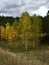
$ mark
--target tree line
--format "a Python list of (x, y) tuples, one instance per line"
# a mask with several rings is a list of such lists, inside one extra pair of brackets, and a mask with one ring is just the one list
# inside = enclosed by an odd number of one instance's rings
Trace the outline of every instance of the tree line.
[[(22, 47), (20, 46), (25, 46), (26, 51), (28, 47), (29, 49), (29, 46), (32, 47), (30, 46), (34, 47), (39, 45), (40, 43), (40, 38), (47, 34), (48, 36), (49, 32), (49, 10), (47, 14), (45, 17), (35, 15), (31, 16), (28, 16), (30, 15), (26, 12), (22, 13), (21, 17), (15, 17), (17, 18), (10, 17), (6, 17), (2, 16), (2, 18), (0, 15), (0, 39), (5, 41), (5, 40), (9, 42), (8, 45), (8, 46), (13, 47), (11, 46), (16, 46), (17, 49), (17, 46)], [(21, 42), (22, 43), (17, 43), (17, 41)], [(30, 42), (30, 43), (29, 44), (29, 42)], [(32, 43), (31, 44), (31, 42), (32, 42)]]

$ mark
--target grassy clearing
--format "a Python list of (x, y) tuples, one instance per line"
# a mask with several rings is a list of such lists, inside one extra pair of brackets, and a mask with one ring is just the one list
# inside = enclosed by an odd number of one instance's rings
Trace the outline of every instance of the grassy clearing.
[(21, 52), (17, 53), (19, 52), (16, 53), (13, 53), (6, 50), (4, 50), (0, 48), (0, 65), (49, 65), (49, 61), (48, 63), (49, 59), (49, 50), (37, 50), (31, 51), (23, 52), (19, 53)]

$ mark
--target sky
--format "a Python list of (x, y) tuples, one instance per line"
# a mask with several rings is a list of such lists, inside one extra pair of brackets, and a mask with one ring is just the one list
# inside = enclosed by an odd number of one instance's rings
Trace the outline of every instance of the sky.
[(33, 14), (42, 15), (40, 16), (45, 16), (47, 12), (49, 9), (49, 0), (0, 0), (0, 15), (3, 16), (1, 15), (7, 16), (11, 16), (16, 17), (17, 16), (21, 16), (22, 13), (27, 11), (30, 15), (31, 17)]

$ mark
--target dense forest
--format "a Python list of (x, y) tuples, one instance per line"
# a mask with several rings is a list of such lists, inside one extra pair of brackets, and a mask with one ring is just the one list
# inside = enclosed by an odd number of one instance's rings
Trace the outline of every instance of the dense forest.
[(0, 42), (2, 41), (2, 43), (0, 43), (0, 45), (0, 46), (7, 47), (14, 49), (20, 49), (18, 48), (24, 49), (24, 47), (26, 51), (27, 50), (30, 48), (33, 48), (39, 45), (43, 42), (43, 38), (44, 40), (47, 36), (49, 39), (49, 11), (48, 11), (46, 16), (44, 17), (35, 15), (31, 16), (26, 12), (22, 13), (21, 16), (22, 17), (15, 17), (17, 18), (12, 17), (8, 17), (0, 16)]

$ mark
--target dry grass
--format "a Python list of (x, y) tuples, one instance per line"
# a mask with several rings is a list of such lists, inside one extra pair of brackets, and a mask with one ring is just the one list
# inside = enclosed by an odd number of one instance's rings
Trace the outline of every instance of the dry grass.
[(13, 53), (6, 50), (4, 50), (0, 49), (0, 65), (49, 65), (49, 61), (48, 63), (49, 59), (49, 50), (45, 51), (47, 50), (40, 50), (42, 51), (35, 50), (37, 51), (31, 51), (18, 53)]

